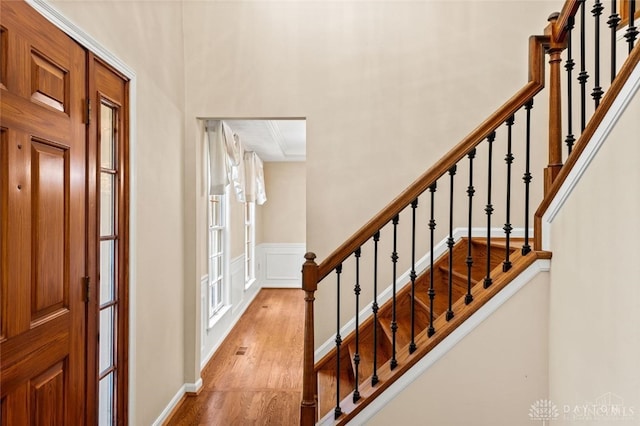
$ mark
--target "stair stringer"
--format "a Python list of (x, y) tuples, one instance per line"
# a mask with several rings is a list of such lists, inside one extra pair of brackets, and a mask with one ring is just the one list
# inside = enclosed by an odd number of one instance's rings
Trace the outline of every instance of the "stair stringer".
[[(358, 425), (363, 424), (372, 418), (408, 386), (428, 370), (483, 322), (488, 318), (539, 274), (550, 270), (551, 263), (550, 259), (538, 259), (523, 271), (506, 286), (475, 312), (405, 373), (396, 380), (376, 398), (372, 401), (349, 421), (350, 424)], [(323, 426), (327, 426), (336, 424), (331, 411), (316, 424)], [(521, 228), (519, 232), (524, 232)]]
[[(331, 351), (335, 346), (336, 333), (334, 333), (314, 351), (314, 363), (317, 363)], [(416, 262), (416, 270), (418, 277), (429, 268), (431, 256), (431, 253), (429, 252)], [(436, 244), (433, 251), (434, 255), (434, 261), (446, 253), (448, 249), (447, 244), (447, 237)], [(410, 268), (396, 279), (397, 293), (406, 286), (410, 285)], [(392, 297), (392, 284), (391, 283), (382, 291), (378, 294), (378, 303), (380, 307)], [(341, 336), (347, 336), (355, 330), (355, 314), (345, 324), (340, 330)], [(359, 321), (361, 325), (365, 320), (372, 315), (372, 301), (359, 311)], [(453, 233), (454, 244), (458, 242), (463, 238), (468, 236), (468, 228), (454, 228)], [(487, 232), (486, 228), (472, 228), (472, 238), (487, 238)], [(496, 227), (491, 229), (491, 238), (504, 238), (504, 229)], [(511, 238), (523, 238), (525, 235), (524, 228), (514, 228), (511, 233)], [(528, 231), (531, 239), (533, 236), (533, 227)]]

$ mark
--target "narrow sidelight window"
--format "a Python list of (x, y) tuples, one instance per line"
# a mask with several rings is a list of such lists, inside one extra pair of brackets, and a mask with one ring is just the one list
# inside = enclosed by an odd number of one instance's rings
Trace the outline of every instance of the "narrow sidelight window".
[(99, 191), (99, 248), (100, 252), (99, 281), (99, 343), (98, 385), (99, 397), (99, 425), (112, 425), (117, 417), (116, 409), (117, 405), (116, 397), (119, 364), (117, 354), (119, 308), (120, 308), (119, 294), (118, 251), (119, 251), (118, 212), (117, 200), (119, 199), (120, 177), (118, 167), (118, 127), (118, 108), (104, 99), (100, 104), (99, 121), (99, 162), (100, 168)]
[(209, 259), (208, 272), (209, 277), (208, 284), (208, 311), (210, 320), (221, 308), (224, 303), (223, 285), (224, 281), (225, 249), (225, 223), (226, 195), (210, 195), (208, 206), (208, 261)]
[(245, 278), (245, 288), (248, 288), (255, 280), (255, 202), (245, 202)]

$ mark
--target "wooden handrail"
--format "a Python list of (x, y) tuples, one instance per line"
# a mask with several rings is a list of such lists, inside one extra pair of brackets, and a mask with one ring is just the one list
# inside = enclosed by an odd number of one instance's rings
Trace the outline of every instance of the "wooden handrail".
[(542, 250), (542, 245), (541, 236), (542, 218), (545, 213), (574, 166), (596, 131), (635, 68), (640, 61), (640, 44), (638, 44), (627, 58), (610, 87), (604, 95), (600, 104), (575, 144), (572, 152), (544, 197), (534, 216), (534, 250)]
[(552, 30), (553, 38), (553, 42), (560, 43), (564, 43), (566, 40), (569, 31), (568, 26), (569, 20), (573, 18), (577, 12), (580, 6), (581, 2), (580, 0), (566, 0), (561, 11), (559, 14), (557, 19), (553, 25)]
[(452, 149), (438, 162), (424, 173), (398, 196), (326, 258), (318, 267), (318, 280), (320, 281), (389, 222), (460, 160), (528, 102), (532, 98), (544, 88), (545, 72), (544, 53), (550, 42), (550, 35), (529, 37), (529, 82), (494, 113)]

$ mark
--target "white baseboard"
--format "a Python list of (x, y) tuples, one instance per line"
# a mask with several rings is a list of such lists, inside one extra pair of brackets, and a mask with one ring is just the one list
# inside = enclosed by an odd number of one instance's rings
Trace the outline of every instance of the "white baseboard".
[[(350, 424), (364, 424), (383, 408), (410, 384), (418, 378), (464, 338), (497, 310), (528, 283), (541, 272), (549, 272), (551, 264), (550, 260), (537, 260), (473, 314), (433, 349), (368, 405), (351, 420)], [(319, 421), (319, 425), (334, 425), (333, 412)]]
[(262, 287), (275, 288), (301, 288), (301, 266), (304, 261), (304, 256), (306, 249), (306, 244), (302, 243), (263, 243), (256, 247), (258, 263), (258, 278)]
[[(317, 362), (334, 348), (336, 335), (334, 334), (317, 348), (314, 354), (315, 363)], [(431, 254), (428, 253), (416, 262), (416, 271), (419, 275), (426, 270), (430, 264)], [(434, 246), (434, 261), (444, 254), (448, 250), (446, 237)], [(396, 280), (397, 292), (410, 283), (410, 269), (401, 274)], [(390, 283), (378, 296), (378, 305), (380, 306), (392, 298), (392, 284)], [(352, 332), (355, 328), (355, 315), (341, 328), (340, 332), (341, 336), (345, 336)], [(359, 312), (359, 322), (361, 323), (372, 314), (372, 301)], [(468, 228), (455, 228), (453, 231), (453, 237), (455, 242), (468, 235)], [(478, 238), (487, 237), (487, 232), (486, 228), (472, 228), (472, 236)], [(502, 228), (492, 228), (490, 234), (492, 238), (497, 238), (504, 237), (504, 232)], [(524, 228), (513, 228), (511, 235), (514, 238), (521, 238), (525, 236)], [(529, 235), (533, 236), (533, 229), (529, 229)]]
[(180, 402), (186, 393), (197, 393), (201, 388), (203, 384), (202, 379), (200, 379), (195, 383), (187, 383), (183, 384), (170, 401), (169, 403), (154, 422), (153, 421), (152, 426), (160, 426), (168, 419), (172, 412), (177, 406)]
[(198, 393), (202, 387), (203, 383), (202, 378), (199, 378), (197, 382), (195, 383), (187, 383), (184, 385), (185, 393)]

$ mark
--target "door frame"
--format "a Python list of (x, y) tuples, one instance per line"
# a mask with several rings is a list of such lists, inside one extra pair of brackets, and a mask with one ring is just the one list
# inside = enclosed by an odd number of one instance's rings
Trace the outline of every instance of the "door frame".
[(136, 392), (136, 344), (136, 281), (136, 208), (136, 166), (135, 155), (137, 124), (134, 112), (137, 108), (137, 77), (135, 71), (86, 32), (72, 22), (58, 10), (44, 0), (24, 0), (27, 4), (34, 8), (37, 12), (73, 39), (79, 44), (129, 80), (128, 87), (128, 150), (129, 200), (128, 265), (128, 332), (129, 336), (128, 343), (128, 420), (129, 424), (134, 424), (136, 417), (136, 405), (134, 400)]

